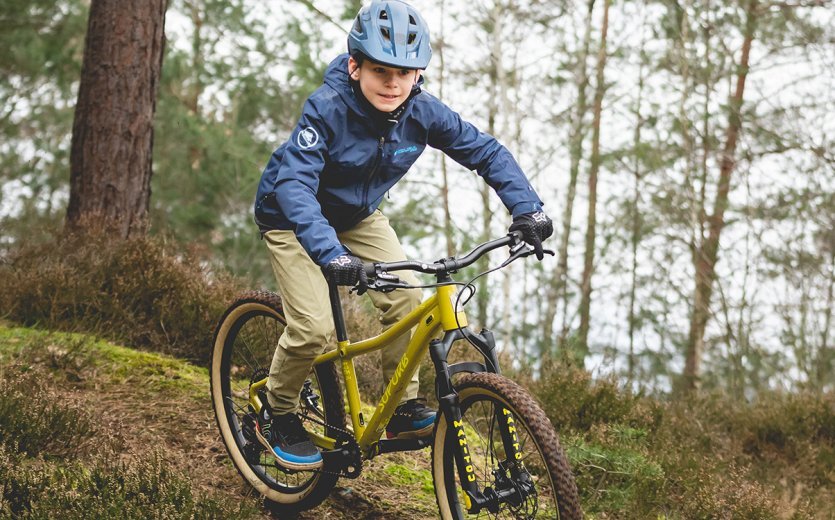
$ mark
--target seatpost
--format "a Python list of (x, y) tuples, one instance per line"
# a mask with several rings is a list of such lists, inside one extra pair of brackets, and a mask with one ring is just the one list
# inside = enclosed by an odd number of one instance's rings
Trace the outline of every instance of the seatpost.
[(336, 333), (338, 343), (339, 342), (347, 341), (348, 338), (343, 314), (341, 305), (341, 301), (338, 290), (338, 286), (334, 283), (328, 282), (330, 300)]

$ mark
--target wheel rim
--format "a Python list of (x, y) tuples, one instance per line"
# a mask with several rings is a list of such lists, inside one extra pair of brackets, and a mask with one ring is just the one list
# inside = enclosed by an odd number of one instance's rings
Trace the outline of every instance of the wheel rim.
[[(515, 500), (499, 504), (499, 512), (493, 513), (484, 509), (476, 515), (468, 515), (463, 511), (468, 518), (513, 518), (550, 519), (559, 518), (558, 505), (552, 479), (541, 451), (528, 429), (517, 419), (515, 424), (521, 458), (516, 462), (507, 461), (496, 412), (502, 408), (510, 408), (496, 396), (485, 395), (480, 388), (480, 393), (460, 392), (462, 420), (478, 488), (483, 493), (488, 486), (493, 489), (520, 489), (512, 480), (529, 479), (528, 484), (533, 486), (534, 491), (525, 498), (519, 497)], [(455, 492), (460, 505), (465, 503), (464, 494), (457, 479), (452, 454), (445, 454), (446, 472), (456, 475), (447, 481), (447, 494)], [(452, 450), (450, 441), (455, 440), (456, 430), (448, 428), (444, 450)], [(517, 474), (520, 478), (507, 478)], [(456, 498), (448, 496), (451, 502)]]
[[(297, 495), (300, 499), (306, 490), (311, 490), (320, 473), (312, 472), (286, 472), (276, 465), (273, 457), (246, 439), (243, 432), (244, 417), (248, 414), (248, 395), (251, 377), (256, 373), (268, 371), (275, 348), (286, 324), (279, 316), (266, 310), (256, 309), (244, 313), (238, 317), (226, 335), (220, 367), (220, 387), (223, 403), (223, 411), (237, 450), (242, 454), (249, 468), (259, 480), (275, 491), (285, 494)], [(318, 392), (318, 382), (314, 372), (311, 376), (313, 390)], [(311, 425), (306, 421), (305, 428)]]

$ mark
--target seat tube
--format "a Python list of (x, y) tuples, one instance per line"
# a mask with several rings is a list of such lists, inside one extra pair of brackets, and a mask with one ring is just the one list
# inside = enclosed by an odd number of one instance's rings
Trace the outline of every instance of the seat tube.
[[(353, 359), (346, 357), (342, 357), (342, 369), (350, 414), (355, 435), (357, 439), (361, 438), (365, 428), (364, 421), (361, 412), (361, 406), (357, 379)], [(340, 351), (341, 355), (348, 342), (340, 343)]]

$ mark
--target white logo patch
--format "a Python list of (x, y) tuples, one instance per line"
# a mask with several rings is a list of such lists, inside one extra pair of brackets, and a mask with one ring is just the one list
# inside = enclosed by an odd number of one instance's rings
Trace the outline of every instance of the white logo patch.
[(312, 127), (308, 127), (303, 129), (298, 133), (297, 138), (297, 143), (300, 148), (305, 149), (311, 148), (317, 144), (319, 139), (319, 136), (316, 130)]

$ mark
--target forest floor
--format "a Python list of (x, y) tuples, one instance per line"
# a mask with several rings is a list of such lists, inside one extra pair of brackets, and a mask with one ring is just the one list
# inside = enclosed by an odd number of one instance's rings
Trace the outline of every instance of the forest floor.
[[(70, 405), (90, 412), (95, 417), (100, 435), (118, 438), (120, 458), (146, 458), (151, 450), (158, 452), (171, 468), (186, 475), (194, 490), (223, 502), (249, 501), (257, 508), (257, 503), (251, 489), (234, 469), (220, 439), (211, 405), (207, 370), (171, 357), (129, 349), (81, 335), (48, 332), (0, 325), (0, 376), (13, 368), (32, 367), (45, 370), (52, 388)], [(324, 504), (313, 510), (299, 515), (300, 519), (331, 519), (386, 518), (413, 519), (433, 518), (437, 516), (431, 475), (429, 469), (429, 449), (421, 452), (390, 454), (366, 462), (362, 476), (355, 480), (342, 479)]]

